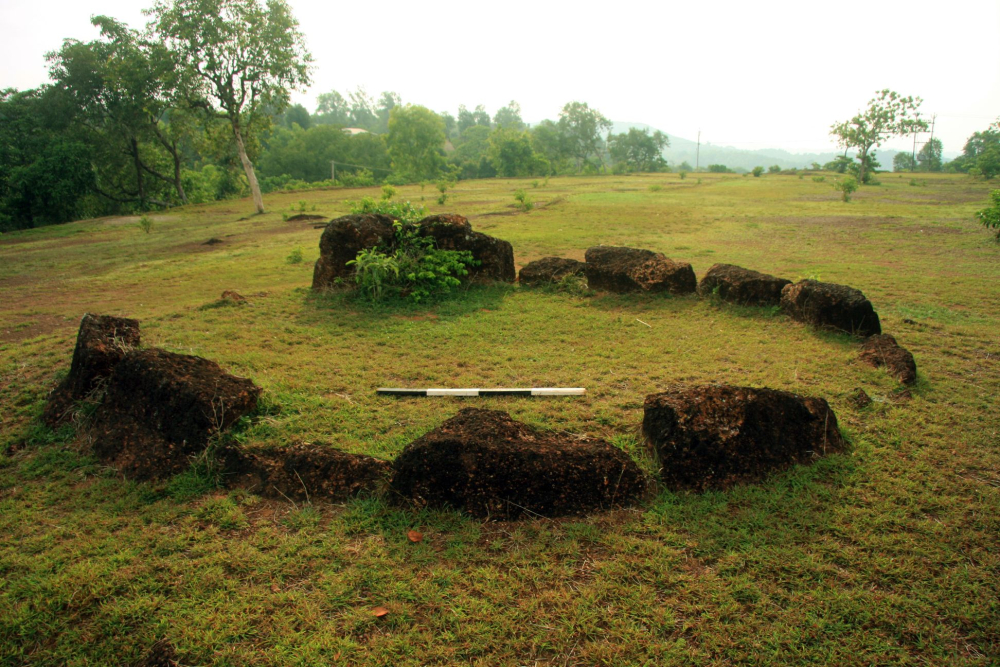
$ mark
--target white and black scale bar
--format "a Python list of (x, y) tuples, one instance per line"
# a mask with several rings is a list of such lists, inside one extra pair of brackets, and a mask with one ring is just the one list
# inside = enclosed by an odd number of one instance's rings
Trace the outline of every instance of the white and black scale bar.
[(455, 396), (464, 397), (513, 396), (574, 396), (583, 395), (587, 392), (585, 388), (501, 388), (491, 389), (469, 388), (436, 388), (418, 389), (396, 388), (378, 388), (375, 392), (379, 395), (437, 397)]

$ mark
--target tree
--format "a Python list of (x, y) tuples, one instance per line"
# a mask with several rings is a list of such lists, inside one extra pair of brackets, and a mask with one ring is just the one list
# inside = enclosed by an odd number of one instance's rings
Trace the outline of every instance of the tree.
[(996, 230), (997, 240), (1000, 241), (1000, 190), (993, 190), (990, 195), (990, 205), (976, 213), (980, 221), (989, 229)]
[(473, 126), (466, 129), (456, 146), (454, 153), (450, 156), (450, 162), (458, 169), (459, 177), (463, 179), (486, 178), (496, 176), (496, 170), (490, 162), (487, 156), (490, 145), (491, 129), (481, 126)]
[(768, 167), (768, 173), (771, 174), (777, 174), (781, 172), (781, 168), (780, 165), (772, 165)]
[(489, 146), (487, 152), (488, 160), (499, 176), (510, 177), (521, 177), (541, 174), (547, 171), (548, 163), (544, 158), (536, 154), (532, 147), (530, 135), (526, 132), (510, 128), (500, 127), (493, 131), (489, 138)]
[(991, 179), (1000, 173), (1000, 145), (994, 144), (984, 149), (977, 158), (976, 162), (976, 166), (986, 180)]
[(563, 132), (560, 125), (550, 120), (543, 120), (532, 128), (531, 133), (532, 143), (535, 151), (547, 160), (553, 173), (561, 173), (570, 169), (570, 160), (571, 154), (568, 139)]
[(0, 231), (29, 228), (44, 224), (64, 222), (86, 216), (104, 214), (103, 200), (89, 201), (93, 198), (94, 172), (91, 166), (92, 147), (77, 137), (70, 127), (57, 90), (48, 88), (24, 91), (0, 90)]
[(893, 168), (894, 172), (913, 171), (916, 167), (916, 162), (911, 154), (901, 152), (895, 154), (893, 158)]
[(945, 167), (949, 171), (967, 172), (972, 168), (978, 168), (977, 163), (980, 156), (992, 146), (1000, 145), (1000, 118), (985, 130), (973, 133), (968, 139), (963, 148), (963, 154), (952, 161)]
[(670, 145), (668, 136), (658, 130), (650, 134), (648, 129), (641, 130), (631, 127), (627, 133), (609, 134), (608, 139), (608, 148), (610, 156), (616, 165), (624, 165), (626, 171), (645, 172), (654, 172), (663, 171), (668, 166), (661, 152)]
[(320, 95), (317, 97), (316, 122), (324, 124), (331, 124), (341, 126), (347, 126), (349, 121), (349, 107), (346, 101), (338, 91), (334, 90)]
[(685, 161), (683, 161), (678, 167), (678, 171), (683, 171), (688, 172), (693, 171), (693, 169), (689, 163)]
[(349, 126), (371, 130), (374, 128), (378, 118), (375, 107), (375, 103), (373, 99), (361, 85), (353, 92), (349, 93), (348, 116)]
[(521, 130), (525, 129), (525, 124), (521, 117), (521, 107), (517, 102), (512, 100), (508, 105), (499, 109), (494, 116), (493, 121), (494, 125), (498, 128), (505, 128), (517, 130)]
[(444, 167), (443, 147), (445, 142), (444, 122), (439, 116), (429, 109), (418, 105), (408, 104), (393, 108), (389, 115), (387, 144), (393, 170), (400, 178), (410, 182), (434, 179), (439, 177)]
[(47, 55), (54, 85), (75, 108), (73, 116), (85, 129), (95, 145), (95, 156), (100, 156), (94, 189), (107, 199), (121, 203), (135, 202), (144, 211), (151, 204), (165, 206), (173, 193), (182, 204), (188, 202), (181, 181), (182, 154), (179, 144), (187, 132), (184, 114), (176, 106), (175, 92), (177, 84), (176, 67), (172, 56), (160, 45), (143, 40), (138, 32), (110, 17), (96, 16), (91, 22), (101, 30), (101, 39), (86, 43), (67, 39), (59, 51)]
[(933, 172), (937, 172), (941, 171), (943, 161), (942, 160), (943, 149), (942, 142), (938, 139), (930, 139), (921, 149), (917, 155), (916, 159), (920, 166), (920, 171)]
[(283, 123), (290, 128), (294, 123), (303, 129), (309, 129), (311, 126), (311, 117), (307, 109), (302, 104), (297, 104), (288, 108), (283, 115)]
[(876, 158), (876, 154), (873, 152), (867, 155), (864, 159), (857, 162), (848, 162), (846, 172), (854, 175), (860, 184), (862, 178), (861, 174), (863, 170), (866, 175), (868, 184), (872, 182), (872, 176), (881, 166)]
[(842, 199), (845, 203), (850, 201), (850, 195), (858, 189), (858, 183), (853, 176), (847, 176), (842, 180), (834, 183), (834, 188), (842, 193)]
[(457, 120), (457, 127), (460, 134), (464, 133), (466, 129), (477, 125), (487, 127), (491, 127), (491, 122), (489, 114), (485, 110), (484, 105), (478, 105), (474, 111), (469, 111), (464, 105), (460, 105)]
[(731, 171), (726, 165), (720, 164), (710, 164), (707, 169), (709, 173), (730, 173)]
[(246, 146), (248, 135), (266, 123), (265, 110), (281, 111), (287, 106), (291, 89), (308, 85), (311, 59), (290, 8), (285, 0), (267, 0), (266, 6), (255, 0), (158, 0), (149, 13), (154, 17), (153, 28), (165, 43), (175, 54), (186, 75), (183, 82), (191, 102), (213, 117), (223, 118), (229, 123), (238, 154), (246, 175), (257, 212), (264, 213), (263, 199)]
[(833, 171), (837, 173), (846, 173), (848, 166), (852, 164), (852, 160), (845, 155), (843, 156), (839, 156), (833, 160), (823, 165), (823, 170), (829, 171)]
[(753, 177), (758, 178), (763, 174), (765, 170), (763, 166), (755, 166), (752, 170)]
[(860, 162), (858, 180), (863, 184), (869, 183), (869, 178), (866, 160), (871, 150), (878, 147), (892, 136), (909, 134), (927, 129), (927, 123), (920, 119), (918, 109), (923, 100), (918, 97), (903, 97), (894, 91), (883, 89), (870, 101), (867, 108), (849, 120), (831, 125), (830, 134), (837, 137), (840, 147), (857, 149), (856, 159)]
[(377, 119), (372, 131), (383, 133), (388, 130), (388, 121), (391, 110), (402, 103), (401, 97), (398, 93), (386, 91), (382, 93), (375, 109)]
[(589, 163), (591, 156), (595, 156), (602, 167), (604, 166), (601, 158), (602, 134), (612, 128), (612, 123), (596, 109), (591, 109), (587, 103), (577, 102), (570, 102), (565, 105), (560, 113), (559, 125), (560, 131), (564, 134), (570, 155), (576, 159), (578, 169)]

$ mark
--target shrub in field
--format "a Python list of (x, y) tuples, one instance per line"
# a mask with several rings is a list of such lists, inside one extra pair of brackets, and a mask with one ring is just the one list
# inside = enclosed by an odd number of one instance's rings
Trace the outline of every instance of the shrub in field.
[(993, 190), (990, 196), (991, 205), (977, 212), (977, 216), (987, 229), (996, 230), (997, 240), (1000, 241), (1000, 190)]
[(299, 264), (303, 262), (303, 252), (301, 248), (295, 248), (286, 258), (286, 262), (289, 264)]
[(752, 169), (752, 175), (755, 177), (760, 177), (764, 172), (764, 167), (760, 166), (757, 166)]
[(144, 215), (140, 219), (138, 223), (139, 227), (144, 233), (148, 234), (152, 231), (153, 223), (149, 217)]
[(774, 174), (782, 172), (781, 171), (781, 167), (778, 165), (771, 165), (768, 169), (768, 173)]
[(853, 177), (849, 176), (835, 183), (834, 188), (842, 193), (843, 202), (850, 202), (850, 195), (858, 189), (858, 181)]
[(426, 210), (423, 206), (415, 207), (408, 201), (394, 201), (385, 198), (385, 193), (383, 190), (383, 198), (379, 200), (369, 197), (364, 197), (358, 201), (350, 204), (350, 213), (357, 214), (366, 214), (366, 213), (387, 215), (404, 223), (414, 223), (426, 214)]
[(817, 175), (816, 175), (812, 177), (813, 182), (821, 183), (825, 181), (825, 176)]
[(658, 192), (662, 190), (662, 185), (658, 184), (653, 184), (648, 187), (650, 192)]
[(688, 172), (683, 170), (679, 172), (679, 176), (681, 180), (682, 180), (686, 179), (687, 175)]
[(404, 297), (415, 302), (425, 301), (438, 294), (446, 293), (461, 284), (461, 278), (468, 275), (468, 267), (477, 264), (470, 251), (443, 250), (435, 247), (435, 240), (431, 237), (418, 235), (416, 226), (410, 222), (397, 220), (394, 224), (396, 248), (390, 252), (383, 248), (362, 249), (348, 264), (355, 267), (355, 279), (364, 297), (375, 302), (381, 301), (388, 297)]
[(533, 209), (534, 203), (530, 196), (527, 195), (524, 190), (518, 189), (514, 194), (514, 199), (516, 200), (518, 207), (527, 212)]
[(381, 199), (385, 201), (391, 201), (395, 196), (397, 192), (395, 188), (391, 185), (382, 185), (382, 195)]

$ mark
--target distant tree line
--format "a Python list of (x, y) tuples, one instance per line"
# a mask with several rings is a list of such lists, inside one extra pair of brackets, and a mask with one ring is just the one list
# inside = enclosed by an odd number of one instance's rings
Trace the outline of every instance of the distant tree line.
[[(319, 96), (315, 111), (290, 103), (290, 92), (309, 85), (312, 59), (285, 0), (155, 0), (147, 27), (141, 32), (104, 15), (92, 19), (101, 36), (89, 43), (67, 38), (60, 49), (47, 55), (51, 82), (34, 90), (0, 90), (0, 232), (103, 215), (124, 214), (251, 195), (258, 212), (264, 212), (263, 193), (320, 186), (362, 186), (478, 178), (670, 171), (662, 153), (670, 144), (666, 134), (633, 128), (619, 134), (611, 133), (612, 123), (596, 109), (579, 100), (566, 103), (556, 118), (528, 127), (515, 100), (491, 114), (482, 106), (460, 106), (455, 115), (404, 102), (397, 93), (387, 91), (374, 98), (361, 87), (345, 96), (334, 90)], [(845, 154), (821, 168), (855, 173), (863, 183), (879, 167), (873, 150), (889, 135), (921, 126), (913, 112), (920, 101), (882, 90), (867, 111), (832, 129), (845, 147)], [(926, 143), (915, 160), (923, 170), (961, 171), (990, 178), (1000, 172), (1000, 126), (996, 123), (969, 138), (962, 157), (942, 165), (940, 140)], [(725, 165), (709, 165), (708, 171), (730, 173)], [(846, 157), (849, 147), (857, 148), (857, 161)], [(685, 162), (677, 168), (683, 174), (693, 169)], [(910, 166), (899, 156), (896, 168)]]
[(398, 94), (386, 91), (374, 99), (361, 87), (345, 96), (334, 90), (319, 96), (315, 112), (289, 103), (290, 91), (308, 84), (312, 61), (285, 0), (158, 0), (148, 13), (152, 20), (143, 32), (103, 15), (92, 18), (101, 35), (89, 43), (67, 38), (60, 49), (47, 55), (51, 83), (34, 90), (0, 90), (0, 232), (103, 215), (128, 213), (251, 195), (259, 212), (264, 210), (262, 195), (270, 191), (329, 185), (358, 186), (476, 178), (543, 176), (560, 174), (667, 170), (662, 154), (670, 142), (664, 133), (635, 130), (610, 135), (611, 121), (584, 102), (568, 102), (557, 117), (528, 128), (514, 100), (491, 115), (481, 106), (460, 106), (455, 116), (403, 102)]

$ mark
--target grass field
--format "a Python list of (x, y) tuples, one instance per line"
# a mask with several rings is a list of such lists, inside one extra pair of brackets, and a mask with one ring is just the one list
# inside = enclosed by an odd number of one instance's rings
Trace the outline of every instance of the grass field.
[[(0, 639), (0, 665), (133, 665), (164, 639), (183, 665), (996, 665), (1000, 653), (1000, 248), (972, 214), (985, 204), (990, 185), (964, 176), (883, 176), (845, 204), (827, 182), (797, 176), (665, 175), (460, 182), (443, 208), (433, 188), (401, 187), (399, 196), (469, 217), (475, 229), (511, 241), (518, 265), (551, 253), (582, 259), (586, 247), (600, 243), (650, 248), (693, 264), (699, 278), (715, 262), (733, 263), (795, 280), (808, 277), (857, 286), (873, 301), (884, 327), (916, 355), (920, 378), (905, 401), (892, 377), (856, 362), (858, 344), (846, 336), (817, 332), (770, 311), (732, 307), (693, 297), (610, 296), (493, 286), (469, 288), (430, 306), (367, 306), (344, 293), (316, 296), (309, 289), (321, 229), (282, 219), (302, 209), (332, 217), (347, 212), (346, 202), (376, 190), (330, 190), (269, 196), (269, 214), (250, 217), (249, 201), (226, 202), (157, 213), (147, 235), (132, 217), (94, 220), (0, 236)], [(698, 495), (661, 492), (641, 507), (583, 518), (482, 524), (453, 512), (399, 510), (376, 496), (339, 505), (275, 502), (217, 489), (195, 470), (158, 485), (127, 482), (74, 446), (72, 429), (53, 434), (36, 424), (48, 390), (67, 372), (78, 320), (86, 311), (140, 318), (145, 344), (207, 357), (263, 386), (268, 413), (236, 437), (265, 446), (303, 440), (388, 457), (465, 406), (497, 407), (530, 424), (605, 437), (646, 464), (638, 439), (643, 397), (671, 383), (716, 381), (779, 388), (829, 399), (851, 444), (850, 451), (746, 487)], [(584, 386), (584, 398), (388, 399), (373, 396), (375, 386)], [(224, 289), (235, 289), (250, 300), (243, 308), (215, 304)], [(513, 192), (525, 188), (538, 206), (528, 214), (514, 209)], [(860, 386), (875, 399), (870, 407), (854, 408), (847, 398)], [(421, 543), (407, 541), (410, 528), (425, 534)], [(305, 262), (287, 261), (300, 248)]]

